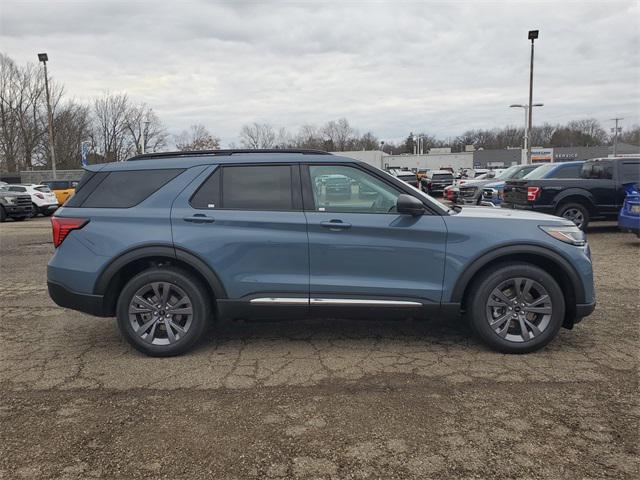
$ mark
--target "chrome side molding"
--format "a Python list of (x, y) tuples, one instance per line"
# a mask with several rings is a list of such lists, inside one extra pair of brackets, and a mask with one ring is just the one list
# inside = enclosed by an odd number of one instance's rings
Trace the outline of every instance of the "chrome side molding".
[(319, 298), (310, 298), (312, 299), (289, 297), (264, 297), (251, 299), (249, 303), (256, 304), (260, 304), (303, 305), (308, 304), (312, 305), (337, 306), (343, 305), (364, 306), (385, 306), (408, 307), (417, 307), (422, 306), (422, 303), (413, 301), (387, 300), (373, 299)]

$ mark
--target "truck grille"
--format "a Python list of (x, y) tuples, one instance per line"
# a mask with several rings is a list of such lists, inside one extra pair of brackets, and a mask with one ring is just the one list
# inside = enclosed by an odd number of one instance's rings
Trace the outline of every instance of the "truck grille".
[(465, 198), (472, 198), (476, 195), (477, 187), (461, 187), (460, 190), (459, 196)]
[(483, 198), (487, 199), (491, 199), (493, 196), (493, 189), (489, 188), (485, 189), (483, 189)]

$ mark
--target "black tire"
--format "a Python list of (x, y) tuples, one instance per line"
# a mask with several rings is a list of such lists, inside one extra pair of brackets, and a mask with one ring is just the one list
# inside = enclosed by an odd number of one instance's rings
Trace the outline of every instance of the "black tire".
[(33, 218), (37, 216), (39, 212), (39, 210), (36, 204), (34, 203), (32, 203), (31, 218)]
[(48, 210), (44, 212), (43, 211), (43, 216), (48, 217), (52, 215), (56, 211), (54, 210)]
[(14, 221), (23, 221), (27, 219), (28, 218), (30, 217), (24, 216), (20, 217), (13, 217), (14, 219)]
[(562, 205), (556, 210), (556, 215), (571, 220), (583, 231), (587, 228), (590, 219), (589, 210), (583, 205), (579, 203), (567, 203)]
[[(505, 353), (528, 353), (542, 348), (555, 338), (562, 325), (565, 313), (565, 302), (563, 292), (552, 276), (537, 266), (525, 263), (508, 263), (490, 269), (475, 280), (471, 288), (467, 304), (467, 312), (471, 326), (480, 338), (493, 349)], [(520, 279), (525, 281), (524, 287), (529, 286), (527, 298), (520, 303), (514, 302), (501, 307), (493, 307), (497, 303), (494, 291), (514, 280), (514, 287), (511, 291), (515, 293), (515, 282), (521, 283)], [(534, 299), (543, 297), (546, 293), (549, 300), (539, 306), (518, 306), (537, 303)], [(523, 312), (527, 308), (532, 308), (537, 310), (548, 309), (550, 314)], [(491, 327), (489, 321), (497, 321), (496, 326)], [(507, 321), (499, 322), (500, 319), (506, 317)], [(522, 333), (522, 326), (525, 326), (526, 333)], [(535, 333), (533, 327), (541, 329)], [(497, 332), (503, 332), (503, 336)]]
[[(189, 273), (181, 269), (173, 267), (154, 267), (139, 273), (126, 283), (120, 294), (117, 305), (117, 318), (119, 330), (124, 337), (134, 348), (150, 356), (161, 357), (175, 356), (183, 353), (192, 348), (201, 337), (207, 324), (211, 318), (211, 304), (207, 290), (198, 279)], [(176, 315), (168, 320), (164, 319), (165, 313), (164, 309), (146, 313), (130, 313), (130, 308), (138, 309), (132, 305), (133, 296), (156, 283), (161, 283), (160, 292), (164, 291), (163, 284), (179, 291), (187, 297), (192, 311), (189, 324), (180, 322), (186, 322), (187, 315)], [(170, 306), (172, 298), (182, 298), (178, 292), (175, 297), (172, 289), (163, 308)], [(174, 336), (174, 342), (163, 345), (150, 343), (158, 341), (169, 341), (169, 328)], [(174, 322), (187, 330), (182, 333), (176, 329), (169, 327), (166, 322)], [(156, 297), (142, 297), (154, 305), (155, 300), (148, 300)], [(146, 339), (143, 331), (146, 324), (152, 325), (146, 329)], [(180, 302), (175, 299), (174, 308)], [(142, 304), (134, 302), (135, 305), (142, 306)], [(155, 318), (156, 326), (152, 322)]]
[(5, 221), (7, 217), (6, 213), (3, 206), (0, 205), (0, 223), (6, 222)]

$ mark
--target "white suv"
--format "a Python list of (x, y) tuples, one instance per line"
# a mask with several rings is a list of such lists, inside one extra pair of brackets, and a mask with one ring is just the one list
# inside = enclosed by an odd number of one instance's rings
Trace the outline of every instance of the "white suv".
[(31, 195), (32, 207), (32, 216), (35, 216), (40, 213), (46, 216), (53, 214), (59, 205), (56, 196), (46, 185), (28, 184), (9, 184), (1, 187), (2, 189), (19, 193), (25, 193)]

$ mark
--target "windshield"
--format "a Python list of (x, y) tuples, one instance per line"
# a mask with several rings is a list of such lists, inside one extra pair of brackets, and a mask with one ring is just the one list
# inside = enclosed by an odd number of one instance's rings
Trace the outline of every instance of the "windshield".
[(494, 177), (497, 179), (508, 179), (513, 178), (513, 175), (521, 168), (519, 165), (515, 165), (508, 168), (499, 174)]
[(543, 165), (542, 165), (523, 177), (525, 179), (539, 179), (543, 178), (551, 171), (557, 166), (553, 163), (548, 163)]

